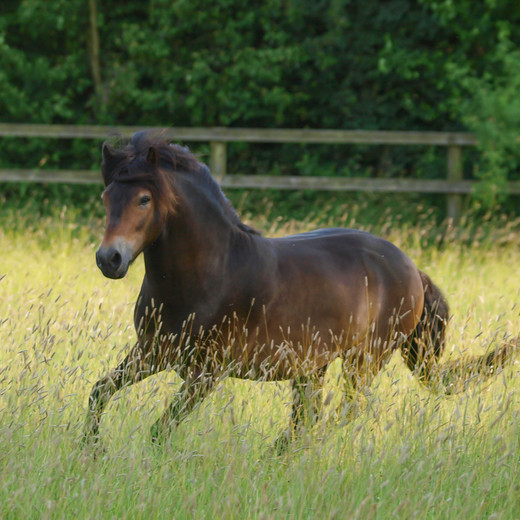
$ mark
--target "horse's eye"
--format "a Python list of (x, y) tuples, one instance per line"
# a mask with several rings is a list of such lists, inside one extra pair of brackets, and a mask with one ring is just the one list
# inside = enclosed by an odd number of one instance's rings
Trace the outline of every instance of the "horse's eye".
[(140, 197), (139, 201), (139, 205), (142, 206), (147, 206), (151, 201), (151, 197), (148, 195), (144, 195)]

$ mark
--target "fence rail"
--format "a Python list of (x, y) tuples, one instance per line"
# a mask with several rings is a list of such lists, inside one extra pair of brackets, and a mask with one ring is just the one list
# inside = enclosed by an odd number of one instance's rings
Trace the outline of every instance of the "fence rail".
[[(437, 193), (447, 194), (447, 214), (456, 221), (461, 213), (462, 195), (471, 193), (475, 181), (463, 180), (462, 157), (462, 147), (477, 145), (476, 137), (470, 133), (437, 132), (288, 129), (223, 128), (219, 127), (207, 128), (178, 127), (174, 128), (152, 128), (168, 139), (192, 142), (210, 142), (210, 169), (224, 187), (247, 188), (307, 189), (320, 190)], [(227, 151), (226, 144), (230, 142), (341, 144), (358, 144), (408, 146), (424, 145), (445, 147), (447, 151), (446, 179), (429, 180), (404, 178), (358, 178), (254, 175), (227, 174)], [(103, 140), (116, 134), (125, 138), (144, 128), (131, 126), (52, 125), (0, 123), (0, 137), (6, 137), (74, 139), (78, 138)], [(102, 182), (99, 172), (82, 170), (0, 169), (0, 180), (13, 181), (84, 183)], [(509, 183), (510, 193), (520, 194), (520, 183)]]
[[(190, 141), (253, 142), (288, 143), (345, 144), (431, 145), (447, 146), (452, 145), (467, 146), (476, 145), (476, 138), (473, 134), (450, 132), (379, 131), (351, 130), (280, 129), (236, 128), (214, 127), (207, 128), (195, 127), (177, 127), (173, 128), (155, 127), (147, 127), (147, 129), (161, 133), (165, 138)], [(133, 126), (58, 125), (0, 123), (0, 136), (18, 137), (78, 138), (105, 139), (110, 136), (119, 135), (123, 137), (129, 137), (144, 127)]]

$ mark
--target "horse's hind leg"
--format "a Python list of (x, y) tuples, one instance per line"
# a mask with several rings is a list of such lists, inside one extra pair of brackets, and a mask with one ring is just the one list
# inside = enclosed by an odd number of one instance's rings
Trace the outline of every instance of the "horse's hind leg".
[(187, 377), (172, 402), (162, 415), (151, 428), (151, 435), (153, 444), (160, 444), (162, 440), (166, 437), (173, 427), (177, 425), (193, 410), (194, 406), (205, 398), (214, 386), (214, 377), (210, 374), (201, 373), (199, 374), (195, 373)]
[(275, 446), (279, 452), (283, 452), (288, 446), (293, 435), (298, 434), (303, 427), (311, 427), (318, 421), (322, 406), (322, 387), (324, 377), (327, 367), (325, 366), (316, 371), (312, 376), (300, 377), (292, 380), (292, 402), (290, 423), (289, 427), (275, 442)]
[(342, 359), (341, 374), (343, 381), (343, 391), (344, 401), (338, 417), (340, 423), (344, 423), (353, 419), (359, 412), (361, 396), (368, 390), (372, 383), (374, 378), (381, 369), (385, 356), (381, 354), (378, 358), (374, 358), (368, 353), (371, 351), (359, 346), (358, 348), (348, 352)]

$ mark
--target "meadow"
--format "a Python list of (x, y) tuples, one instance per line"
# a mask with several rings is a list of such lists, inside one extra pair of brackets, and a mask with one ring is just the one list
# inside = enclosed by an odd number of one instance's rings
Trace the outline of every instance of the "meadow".
[[(101, 433), (106, 450), (96, 458), (82, 448), (81, 439), (88, 398), (93, 383), (122, 358), (134, 340), (133, 309), (143, 272), (142, 260), (136, 261), (125, 280), (106, 280), (95, 265), (94, 255), (104, 224), (98, 217), (87, 221), (66, 207), (40, 219), (15, 211), (3, 218), (0, 233), (0, 518), (363, 518), (520, 518), (520, 355), (490, 379), (473, 378), (458, 395), (446, 395), (441, 388), (427, 389), (410, 373), (397, 352), (369, 388), (362, 389), (360, 409), (354, 419), (322, 421), (293, 442), (285, 455), (278, 455), (271, 445), (288, 423), (291, 399), (288, 384), (227, 380), (176, 430), (161, 449), (151, 445), (149, 430), (181, 382), (174, 372), (163, 373), (116, 394), (103, 417)], [(484, 353), (505, 335), (520, 335), (519, 310), (520, 222), (513, 218), (483, 219), (478, 226), (466, 219), (459, 228), (436, 224), (428, 211), (415, 225), (383, 215), (370, 229), (399, 245), (443, 290), (450, 303), (452, 316), (442, 363)], [(359, 227), (360, 208), (344, 208), (325, 220), (315, 213), (302, 220), (269, 219), (263, 214), (247, 214), (247, 221), (274, 236), (330, 225)], [(335, 365), (329, 371), (325, 391), (335, 395), (328, 406), (342, 409)]]

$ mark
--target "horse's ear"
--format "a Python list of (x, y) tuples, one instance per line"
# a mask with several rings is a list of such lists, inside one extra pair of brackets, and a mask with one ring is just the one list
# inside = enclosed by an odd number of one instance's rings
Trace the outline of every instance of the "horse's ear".
[(103, 180), (106, 188), (112, 181), (116, 166), (120, 159), (116, 150), (112, 147), (108, 141), (105, 141), (102, 146), (102, 170)]
[(158, 155), (156, 150), (154, 146), (150, 146), (146, 158), (147, 162), (155, 166), (159, 165), (158, 164)]

